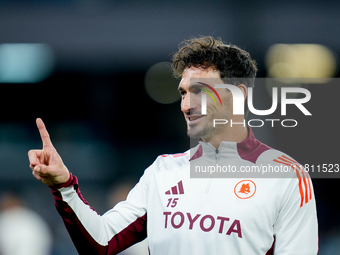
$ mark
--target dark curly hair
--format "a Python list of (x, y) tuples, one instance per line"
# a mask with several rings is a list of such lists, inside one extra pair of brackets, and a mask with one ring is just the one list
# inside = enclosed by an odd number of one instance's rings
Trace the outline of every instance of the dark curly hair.
[(226, 78), (227, 82), (234, 85), (244, 84), (248, 87), (253, 87), (256, 74), (257, 71), (256, 62), (251, 58), (249, 53), (234, 45), (226, 45), (221, 40), (217, 40), (210, 36), (200, 37), (183, 41), (179, 47), (179, 51), (173, 55), (173, 73), (176, 78), (180, 78), (182, 75), (185, 68), (193, 66), (206, 69), (210, 67), (220, 71), (221, 78)]

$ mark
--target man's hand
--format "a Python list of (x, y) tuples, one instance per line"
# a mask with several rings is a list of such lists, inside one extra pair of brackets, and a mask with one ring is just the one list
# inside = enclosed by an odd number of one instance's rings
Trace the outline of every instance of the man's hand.
[(43, 145), (43, 150), (29, 150), (28, 154), (30, 165), (31, 170), (32, 168), (32, 173), (35, 178), (41, 181), (45, 184), (49, 186), (65, 183), (69, 180), (70, 174), (68, 170), (64, 164), (61, 158), (54, 147), (50, 139), (49, 135), (45, 126), (42, 120), (39, 117), (36, 121), (37, 126), (39, 130)]

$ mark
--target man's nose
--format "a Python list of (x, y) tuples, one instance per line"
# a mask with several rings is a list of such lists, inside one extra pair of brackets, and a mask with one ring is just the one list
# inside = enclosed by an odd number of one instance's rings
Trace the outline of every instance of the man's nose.
[(182, 100), (181, 105), (181, 111), (184, 113), (191, 113), (189, 112), (197, 108), (201, 105), (199, 101), (199, 98), (194, 97), (190, 97), (190, 96), (189, 92)]
[(189, 112), (191, 108), (190, 105), (190, 93), (187, 93), (184, 98), (182, 98), (181, 106), (181, 110), (183, 113), (187, 113)]

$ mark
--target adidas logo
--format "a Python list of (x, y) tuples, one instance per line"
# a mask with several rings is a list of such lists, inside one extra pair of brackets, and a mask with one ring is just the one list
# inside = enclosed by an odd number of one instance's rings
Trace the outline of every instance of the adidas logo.
[(164, 193), (167, 195), (171, 195), (184, 194), (184, 190), (182, 182), (182, 181), (183, 180), (179, 181), (177, 185), (172, 187), (170, 187), (172, 188)]

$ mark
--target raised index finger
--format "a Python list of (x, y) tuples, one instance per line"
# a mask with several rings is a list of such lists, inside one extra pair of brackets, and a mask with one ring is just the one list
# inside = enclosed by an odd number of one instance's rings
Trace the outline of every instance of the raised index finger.
[(53, 147), (53, 145), (50, 139), (49, 133), (48, 132), (42, 119), (38, 118), (37, 117), (36, 123), (39, 130), (40, 135), (42, 140), (43, 146), (44, 147), (50, 146)]

